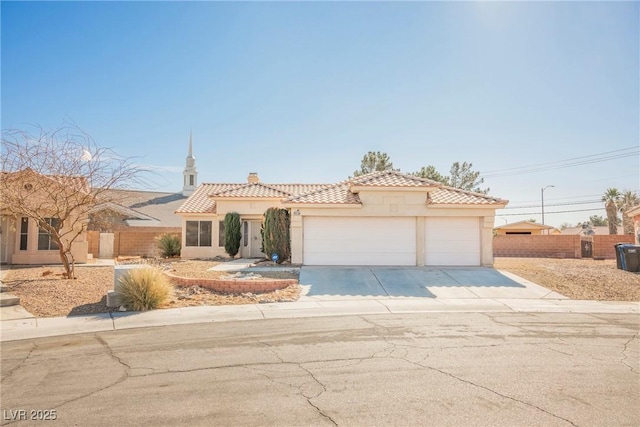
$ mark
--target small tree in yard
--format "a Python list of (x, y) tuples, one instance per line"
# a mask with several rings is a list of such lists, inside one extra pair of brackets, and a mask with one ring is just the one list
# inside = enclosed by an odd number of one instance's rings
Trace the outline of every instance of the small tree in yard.
[(73, 245), (87, 229), (89, 215), (98, 206), (104, 203), (118, 203), (117, 195), (111, 191), (136, 182), (141, 169), (134, 167), (129, 159), (118, 156), (111, 149), (99, 147), (89, 135), (74, 127), (65, 127), (49, 131), (39, 128), (34, 134), (21, 130), (3, 130), (2, 139), (0, 193), (3, 214), (17, 218), (26, 217), (34, 220), (50, 241), (47, 249), (57, 249), (67, 278), (75, 278), (74, 267), (75, 260), (72, 251)]
[(225, 215), (224, 224), (225, 251), (232, 259), (239, 252), (241, 239), (241, 222), (240, 215), (236, 212), (230, 212)]
[(288, 209), (270, 208), (263, 214), (262, 227), (262, 250), (269, 258), (274, 253), (278, 255), (278, 264), (290, 258), (290, 219)]

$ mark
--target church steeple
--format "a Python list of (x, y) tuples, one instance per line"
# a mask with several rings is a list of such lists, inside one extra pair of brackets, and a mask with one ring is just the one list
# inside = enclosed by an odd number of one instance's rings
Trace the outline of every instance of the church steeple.
[(184, 180), (182, 193), (184, 196), (188, 196), (192, 194), (195, 190), (197, 186), (197, 170), (195, 164), (195, 157), (193, 156), (192, 137), (192, 133), (190, 130), (189, 144), (188, 155), (186, 159), (186, 165), (183, 174)]

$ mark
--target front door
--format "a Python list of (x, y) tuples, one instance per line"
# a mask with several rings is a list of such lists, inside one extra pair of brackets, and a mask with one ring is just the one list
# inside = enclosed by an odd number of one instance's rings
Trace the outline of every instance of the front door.
[(258, 221), (250, 221), (250, 256), (253, 258), (261, 258), (266, 256), (261, 250), (262, 246), (261, 225), (261, 221), (257, 220)]

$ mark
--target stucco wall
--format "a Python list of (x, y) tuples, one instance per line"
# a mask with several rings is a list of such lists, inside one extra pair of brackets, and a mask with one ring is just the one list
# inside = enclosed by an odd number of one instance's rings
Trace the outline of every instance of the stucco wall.
[[(19, 225), (13, 226), (17, 229), (12, 229), (9, 237), (12, 241), (10, 246), (12, 251), (8, 260), (9, 263), (14, 264), (32, 265), (37, 264), (61, 264), (59, 250), (38, 250), (38, 228), (37, 223), (34, 219), (29, 219), (27, 246), (27, 250), (20, 250), (20, 242)], [(71, 252), (74, 258), (75, 263), (87, 263), (88, 245), (86, 239), (86, 233), (82, 233), (76, 238), (71, 247)], [(66, 231), (62, 230), (63, 234)]]
[(304, 262), (303, 257), (304, 234), (303, 219), (306, 216), (353, 217), (385, 217), (408, 216), (415, 217), (416, 223), (416, 265), (424, 265), (425, 256), (424, 251), (424, 222), (430, 217), (478, 217), (480, 222), (481, 254), (481, 264), (485, 266), (493, 266), (493, 243), (494, 209), (474, 206), (462, 207), (434, 207), (426, 204), (426, 193), (412, 191), (404, 193), (397, 191), (373, 191), (369, 192), (361, 191), (359, 196), (364, 206), (350, 206), (320, 207), (311, 205), (299, 206), (291, 205), (291, 243), (292, 263), (299, 264)]

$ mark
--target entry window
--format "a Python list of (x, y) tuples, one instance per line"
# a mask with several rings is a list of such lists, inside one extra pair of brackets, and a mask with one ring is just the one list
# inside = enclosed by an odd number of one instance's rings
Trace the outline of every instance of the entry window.
[(223, 247), (225, 246), (225, 238), (224, 225), (224, 221), (219, 221), (219, 239), (218, 246)]
[(246, 220), (243, 224), (243, 246), (246, 247), (248, 246), (248, 242), (249, 238), (248, 233), (248, 223)]
[(212, 221), (186, 221), (186, 246), (210, 247), (212, 239), (211, 233), (212, 231)]
[[(43, 227), (39, 227), (38, 234), (38, 250), (57, 250), (60, 248), (53, 239), (51, 234), (47, 229)], [(54, 229), (59, 230), (60, 224), (60, 220), (57, 218), (45, 218), (46, 223)]]
[(29, 220), (26, 216), (21, 218), (20, 233), (20, 250), (27, 250), (28, 236), (28, 232)]

